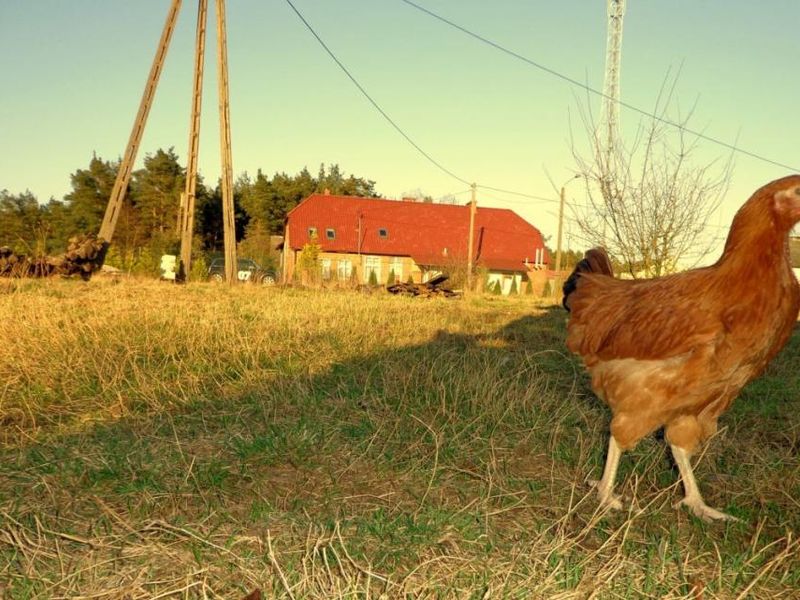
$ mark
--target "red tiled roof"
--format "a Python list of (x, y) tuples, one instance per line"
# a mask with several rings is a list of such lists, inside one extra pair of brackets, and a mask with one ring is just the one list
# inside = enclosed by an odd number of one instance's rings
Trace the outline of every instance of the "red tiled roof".
[[(310, 239), (308, 231), (312, 227), (317, 229), (317, 241), (323, 251), (411, 257), (420, 265), (443, 265), (452, 261), (466, 260), (469, 225), (469, 206), (411, 202), (335, 195), (313, 194), (287, 214), (287, 230), (291, 249), (300, 250)], [(524, 271), (526, 259), (532, 266), (538, 250), (545, 248), (540, 231), (510, 210), (478, 206), (475, 223), (474, 247), (477, 264), (496, 270)], [(326, 234), (327, 229), (335, 230), (335, 238), (331, 241)], [(379, 236), (379, 229), (386, 229), (386, 239)], [(550, 263), (545, 249), (543, 262)], [(359, 228), (361, 233), (361, 240), (359, 245)]]

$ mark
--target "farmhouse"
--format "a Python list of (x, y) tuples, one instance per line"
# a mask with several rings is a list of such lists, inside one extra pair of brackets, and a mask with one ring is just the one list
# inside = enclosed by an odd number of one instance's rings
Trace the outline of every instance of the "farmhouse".
[[(371, 280), (383, 284), (390, 280), (423, 282), (439, 272), (457, 273), (466, 271), (470, 214), (469, 206), (427, 203), (406, 199), (402, 201), (314, 193), (288, 213), (283, 248), (282, 271), (285, 282), (299, 274), (298, 262), (304, 247), (312, 241), (320, 247), (319, 260), (323, 280), (367, 283)], [(550, 262), (540, 231), (511, 210), (479, 207), (476, 212), (473, 246), (475, 264), (488, 286), (499, 284), (506, 295), (514, 288), (521, 293), (528, 278), (533, 279), (537, 272), (543, 275)]]

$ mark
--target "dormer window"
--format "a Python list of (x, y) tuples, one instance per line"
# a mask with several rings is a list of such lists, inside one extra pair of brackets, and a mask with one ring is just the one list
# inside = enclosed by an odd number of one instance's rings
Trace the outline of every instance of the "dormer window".
[(331, 228), (327, 228), (326, 231), (326, 238), (329, 240), (334, 240), (335, 238), (335, 229)]
[(379, 228), (378, 231), (378, 235), (380, 239), (388, 239), (388, 230), (385, 228)]
[(308, 237), (312, 239), (317, 237), (317, 228), (315, 227), (309, 227), (307, 231), (308, 231)]

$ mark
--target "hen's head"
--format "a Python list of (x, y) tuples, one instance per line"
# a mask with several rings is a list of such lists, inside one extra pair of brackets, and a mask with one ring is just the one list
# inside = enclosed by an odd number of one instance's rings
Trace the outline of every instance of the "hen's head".
[(734, 219), (729, 238), (729, 244), (735, 242), (743, 242), (749, 237), (762, 235), (787, 234), (800, 219), (800, 175), (791, 175), (771, 182), (758, 189), (740, 209)]
[(761, 189), (769, 189), (768, 194), (771, 195), (772, 207), (775, 217), (776, 225), (782, 228), (791, 229), (800, 219), (800, 175), (792, 175), (777, 180)]

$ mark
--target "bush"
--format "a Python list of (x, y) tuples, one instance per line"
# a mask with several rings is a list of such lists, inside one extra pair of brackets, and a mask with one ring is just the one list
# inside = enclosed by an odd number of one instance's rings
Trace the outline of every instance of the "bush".
[(395, 283), (396, 281), (395, 272), (393, 268), (391, 271), (390, 269), (389, 275), (387, 281), (387, 285), (391, 285)]
[(517, 295), (518, 293), (518, 287), (515, 275), (513, 278), (512, 276), (512, 281), (509, 293), (509, 295)]
[(304, 283), (317, 284), (321, 277), (319, 258), (321, 252), (321, 248), (317, 241), (316, 235), (314, 235), (309, 242), (304, 245), (298, 259), (298, 270), (305, 276), (306, 282), (301, 275), (301, 281)]
[(195, 258), (191, 261), (191, 265), (189, 277), (189, 281), (204, 281), (207, 275), (208, 267), (205, 257), (201, 255)]
[(136, 254), (131, 268), (131, 272), (137, 275), (158, 276), (160, 273), (160, 255), (156, 256), (149, 246), (145, 246)]
[(525, 288), (525, 294), (528, 295), (533, 295), (533, 288), (532, 283), (530, 279), (528, 279)]
[(378, 284), (377, 276), (375, 271), (373, 269), (370, 273), (369, 280), (369, 285), (372, 286), (377, 286)]

